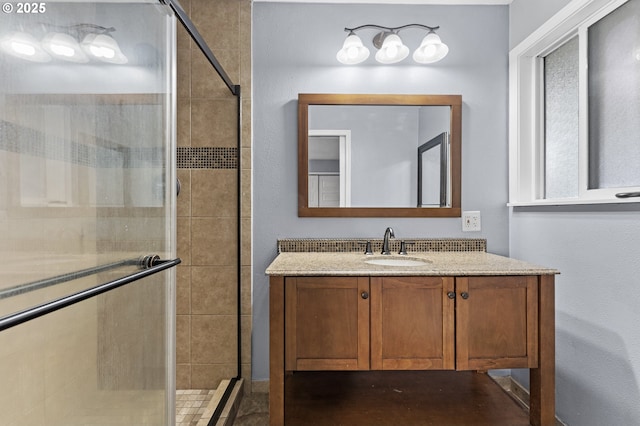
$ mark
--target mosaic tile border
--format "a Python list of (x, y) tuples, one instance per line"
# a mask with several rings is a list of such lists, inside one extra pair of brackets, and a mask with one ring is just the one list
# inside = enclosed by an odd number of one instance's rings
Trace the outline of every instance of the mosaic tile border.
[[(289, 252), (363, 252), (366, 242), (371, 240), (373, 252), (381, 251), (383, 239), (278, 239), (277, 245), (278, 253)], [(457, 252), (486, 252), (486, 239), (450, 239), (446, 238), (440, 239), (429, 239), (417, 238), (413, 239), (394, 239), (390, 240), (390, 250), (398, 252), (401, 240), (414, 243), (408, 247), (408, 251), (429, 252), (429, 251), (438, 252), (450, 251)]]
[[(84, 144), (62, 138), (56, 137), (0, 119), (0, 150), (43, 158), (57, 160), (90, 167), (103, 168), (118, 168), (163, 167), (165, 156), (164, 147), (113, 147)], [(177, 167), (181, 169), (238, 169), (238, 147), (177, 147)]]
[(238, 149), (231, 147), (177, 147), (177, 167), (180, 169), (238, 169)]

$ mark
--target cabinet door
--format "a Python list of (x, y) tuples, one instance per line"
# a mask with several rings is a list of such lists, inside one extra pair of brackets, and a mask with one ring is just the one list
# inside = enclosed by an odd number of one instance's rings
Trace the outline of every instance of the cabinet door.
[(537, 276), (499, 276), (497, 277), (468, 277), (456, 278), (456, 369), (461, 370), (514, 368), (532, 368), (537, 366), (538, 322), (538, 297)]
[(454, 291), (454, 279), (449, 277), (371, 277), (371, 369), (381, 370), (454, 369), (454, 299), (448, 298), (448, 293)]
[(285, 280), (285, 367), (288, 370), (369, 370), (369, 277), (292, 277)]
[(340, 207), (340, 176), (336, 175), (320, 175), (318, 178), (318, 207)]

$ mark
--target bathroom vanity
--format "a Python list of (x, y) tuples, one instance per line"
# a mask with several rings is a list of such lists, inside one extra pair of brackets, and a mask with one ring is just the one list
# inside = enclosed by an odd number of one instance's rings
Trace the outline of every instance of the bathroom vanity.
[(430, 370), (449, 370), (454, 371), (523, 368), (530, 368), (531, 386), (530, 424), (535, 425), (555, 425), (554, 364), (554, 277), (557, 271), (481, 251), (427, 251), (410, 253), (406, 256), (365, 255), (357, 252), (281, 252), (266, 271), (270, 278), (270, 415), (272, 425), (284, 425), (285, 373), (299, 371)]

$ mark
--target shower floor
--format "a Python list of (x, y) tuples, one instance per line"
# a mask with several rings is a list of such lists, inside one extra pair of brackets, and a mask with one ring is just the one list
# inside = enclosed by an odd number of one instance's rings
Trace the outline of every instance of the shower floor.
[[(217, 390), (176, 390), (176, 426), (197, 426), (210, 401), (211, 401), (216, 391)], [(208, 418), (205, 423), (206, 425), (208, 422)]]
[[(222, 400), (226, 401), (219, 414), (216, 421), (216, 425), (221, 425), (230, 426), (234, 421), (243, 395), (244, 379), (225, 379), (220, 382), (217, 390), (176, 390), (176, 426), (208, 426), (218, 407)], [(225, 397), (226, 391), (231, 391), (229, 395)]]

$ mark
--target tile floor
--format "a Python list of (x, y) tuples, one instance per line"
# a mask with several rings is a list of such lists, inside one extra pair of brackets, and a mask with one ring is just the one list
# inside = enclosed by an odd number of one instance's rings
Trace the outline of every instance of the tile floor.
[(269, 402), (267, 393), (251, 393), (253, 394), (244, 395), (240, 404), (233, 426), (269, 426)]
[(213, 397), (215, 390), (176, 390), (176, 426), (196, 426), (207, 406)]

